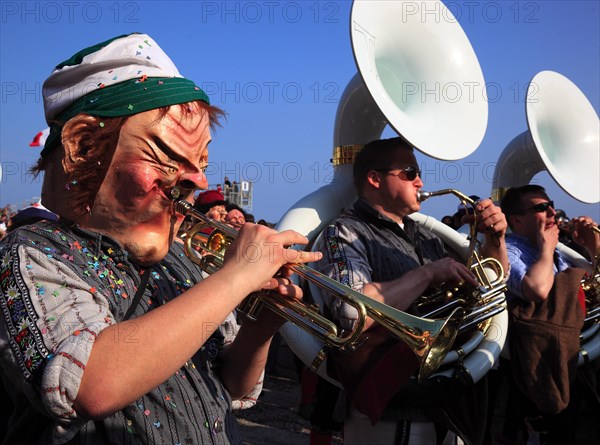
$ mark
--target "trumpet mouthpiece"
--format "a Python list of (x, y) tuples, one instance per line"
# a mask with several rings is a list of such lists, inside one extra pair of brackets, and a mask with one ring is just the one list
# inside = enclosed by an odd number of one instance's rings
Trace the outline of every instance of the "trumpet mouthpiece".
[(174, 207), (177, 212), (183, 215), (187, 216), (189, 212), (193, 207), (190, 203), (184, 200), (178, 200), (174, 202)]
[(422, 202), (426, 200), (432, 196), (432, 194), (433, 193), (420, 190), (417, 193), (417, 200), (420, 202)]

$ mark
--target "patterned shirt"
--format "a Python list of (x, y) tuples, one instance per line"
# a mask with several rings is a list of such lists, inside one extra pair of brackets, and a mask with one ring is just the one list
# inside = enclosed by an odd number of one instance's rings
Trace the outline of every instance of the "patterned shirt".
[[(512, 233), (506, 236), (506, 242), (508, 259), (510, 264), (510, 272), (507, 284), (508, 290), (507, 299), (516, 297), (523, 298), (521, 287), (522, 280), (531, 266), (538, 261), (539, 255), (539, 248), (535, 245), (527, 238), (523, 236)], [(560, 253), (558, 250), (555, 250), (554, 258), (555, 256), (554, 273), (561, 272), (572, 266)]]
[[(100, 421), (87, 421), (72, 408), (95, 337), (106, 327), (122, 321), (141, 282), (140, 269), (128, 260), (127, 252), (108, 237), (65, 224), (45, 222), (17, 229), (0, 243), (0, 359), (2, 363), (0, 375), (15, 407), (5, 443), (150, 444), (225, 444), (242, 442), (229, 395), (217, 377), (220, 354), (235, 337), (239, 326), (231, 314), (194, 357), (162, 384), (114, 414)], [(152, 275), (143, 295), (131, 318), (141, 315), (169, 301), (201, 280), (200, 270), (185, 256), (182, 245), (174, 243), (165, 259), (144, 271)], [(135, 324), (132, 329), (118, 332), (121, 341), (135, 342)], [(245, 404), (250, 406), (261, 388), (260, 381)]]
[[(362, 198), (354, 204), (354, 208), (331, 223), (325, 228), (315, 243), (315, 249), (324, 253), (323, 258), (315, 264), (315, 269), (360, 292), (366, 283), (389, 281), (400, 277), (405, 273), (423, 265), (447, 256), (443, 243), (437, 236), (419, 226), (408, 218), (404, 218), (404, 229), (394, 221), (378, 212)], [(323, 303), (344, 330), (352, 330), (357, 318), (357, 312), (355, 308), (330, 295), (314, 295), (318, 303)]]

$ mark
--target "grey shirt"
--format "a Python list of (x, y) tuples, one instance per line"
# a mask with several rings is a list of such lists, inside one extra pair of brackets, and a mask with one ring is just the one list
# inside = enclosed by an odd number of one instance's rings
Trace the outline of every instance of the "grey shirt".
[[(360, 199), (354, 204), (354, 208), (327, 225), (315, 243), (314, 249), (323, 252), (323, 258), (315, 264), (315, 269), (360, 292), (366, 283), (383, 282), (395, 279), (420, 266), (447, 256), (443, 243), (436, 235), (419, 227), (416, 223), (408, 218), (404, 218), (404, 228), (389, 218), (379, 213), (366, 200)], [(355, 308), (330, 295), (322, 295), (326, 308), (340, 324), (343, 329), (352, 329), (356, 320), (357, 312)]]

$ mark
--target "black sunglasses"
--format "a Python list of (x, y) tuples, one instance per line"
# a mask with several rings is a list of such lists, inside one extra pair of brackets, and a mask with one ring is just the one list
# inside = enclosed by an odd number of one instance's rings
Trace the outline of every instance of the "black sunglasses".
[[(382, 168), (374, 169), (375, 171), (387, 173), (393, 176), (399, 177), (402, 175), (407, 179), (405, 180), (411, 181), (415, 180), (417, 176), (421, 178), (421, 171), (418, 167), (411, 166), (403, 168)], [(388, 172), (390, 172), (394, 170), (399, 170), (398, 174), (393, 174)]]
[(524, 213), (528, 211), (533, 211), (537, 213), (539, 213), (546, 212), (550, 207), (554, 208), (554, 202), (552, 201), (547, 201), (545, 202), (539, 203), (535, 205), (517, 212), (514, 213), (519, 214), (520, 214)]

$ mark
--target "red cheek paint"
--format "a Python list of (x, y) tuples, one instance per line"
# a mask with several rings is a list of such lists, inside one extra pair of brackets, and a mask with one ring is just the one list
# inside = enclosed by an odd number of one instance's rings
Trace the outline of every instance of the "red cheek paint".
[(149, 197), (153, 190), (157, 190), (156, 185), (159, 178), (156, 171), (148, 167), (144, 168), (133, 165), (126, 165), (118, 169), (115, 173), (115, 197), (120, 203), (128, 207), (133, 206), (141, 200)]

